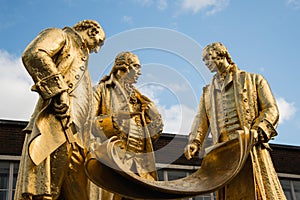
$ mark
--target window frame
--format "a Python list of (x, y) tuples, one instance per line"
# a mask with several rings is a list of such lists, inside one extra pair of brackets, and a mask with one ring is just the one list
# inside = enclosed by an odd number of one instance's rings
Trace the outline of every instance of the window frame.
[[(8, 188), (0, 191), (7, 191), (8, 193), (7, 200), (13, 200), (13, 193), (15, 190), (13, 183), (14, 177), (14, 170), (16, 161), (18, 161), (18, 164), (20, 164), (20, 160), (21, 156), (16, 156), (4, 155), (0, 155), (0, 162), (5, 161), (5, 162), (9, 162), (9, 173), (8, 184)], [(18, 169), (19, 171), (19, 167), (18, 165)]]
[(292, 198), (292, 200), (297, 200), (296, 195), (294, 183), (294, 181), (299, 181), (300, 183), (300, 175), (293, 174), (281, 173), (277, 173), (277, 174), (279, 178), (279, 180), (285, 180), (289, 181), (290, 186), (290, 190)]

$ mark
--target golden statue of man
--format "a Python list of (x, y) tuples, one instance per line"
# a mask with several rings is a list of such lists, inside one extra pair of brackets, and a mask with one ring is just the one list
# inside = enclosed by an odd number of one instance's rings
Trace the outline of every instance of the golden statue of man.
[(84, 20), (77, 23), (73, 28), (67, 27), (62, 29), (54, 28), (49, 28), (41, 32), (27, 47), (22, 56), (23, 63), (34, 82), (32, 89), (40, 95), (37, 105), (28, 125), (25, 129), (26, 135), (22, 153), (15, 195), (15, 200), (26, 199), (49, 199), (54, 200), (58, 199), (71, 200), (78, 199), (85, 200), (89, 199), (88, 194), (88, 180), (85, 174), (84, 167), (85, 148), (89, 135), (89, 116), (91, 112), (92, 98), (92, 88), (89, 73), (87, 69), (88, 65), (89, 54), (93, 52), (97, 52), (103, 44), (105, 39), (105, 34), (102, 28), (98, 22), (93, 20)]
[(197, 153), (202, 148), (206, 136), (210, 133), (214, 144), (231, 140), (238, 137), (238, 132), (241, 131), (249, 130), (255, 139), (256, 143), (253, 147), (247, 160), (244, 166), (235, 178), (217, 192), (217, 199), (222, 200), (234, 200), (241, 199), (245, 200), (266, 199), (286, 199), (275, 171), (269, 153), (270, 148), (268, 144), (269, 140), (273, 139), (277, 134), (276, 128), (279, 120), (279, 112), (274, 98), (268, 83), (261, 75), (250, 73), (240, 70), (232, 60), (227, 48), (222, 43), (218, 42), (207, 45), (203, 51), (202, 57), (205, 64), (211, 72), (215, 74), (210, 84), (204, 87), (199, 106), (189, 138), (189, 142), (185, 150), (185, 155), (189, 159)]
[[(150, 99), (140, 93), (140, 92), (134, 85), (141, 74), (141, 65), (138, 56), (130, 52), (121, 52), (116, 56), (115, 61), (110, 74), (102, 79), (99, 84), (94, 87), (94, 110), (93, 115), (95, 118), (92, 132), (99, 144), (114, 136), (122, 141), (122, 147), (124, 151), (124, 155), (119, 155), (125, 164), (131, 171), (139, 176), (149, 180), (158, 180), (155, 168), (155, 162), (152, 143), (157, 140), (162, 132), (163, 123), (161, 117), (154, 104)], [(100, 195), (102, 199), (108, 200), (111, 199), (127, 199), (115, 194), (102, 190)]]

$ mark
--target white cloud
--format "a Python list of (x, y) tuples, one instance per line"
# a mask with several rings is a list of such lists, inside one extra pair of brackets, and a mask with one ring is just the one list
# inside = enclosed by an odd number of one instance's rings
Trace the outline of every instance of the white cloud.
[(290, 120), (295, 115), (296, 111), (296, 107), (294, 106), (294, 102), (287, 102), (284, 98), (280, 97), (276, 99), (280, 114), (279, 123), (284, 123), (286, 121)]
[[(148, 7), (153, 6), (160, 10), (165, 10), (170, 6), (174, 5), (180, 7), (181, 11), (192, 11), (194, 14), (199, 12), (200, 11), (204, 11), (208, 15), (212, 15), (223, 10), (228, 6), (229, 2), (229, 0), (177, 0), (173, 1), (165, 0), (134, 0), (132, 1), (144, 7)], [(174, 15), (176, 16), (178, 13)]]
[(263, 71), (264, 73), (265, 69), (264, 67), (260, 67), (259, 69), (262, 73)]
[(182, 104), (165, 105), (161, 103), (160, 98), (159, 100), (160, 93), (164, 93), (165, 91), (163, 87), (155, 85), (150, 85), (139, 88), (140, 92), (145, 95), (153, 101), (162, 116), (162, 117), (164, 124), (164, 128), (163, 132), (168, 133), (172, 133), (177, 134), (186, 135), (190, 132), (192, 124), (193, 121), (196, 114), (197, 109), (193, 109), (186, 105)]
[(143, 86), (139, 88), (138, 86), (138, 88), (141, 93), (146, 96), (153, 101), (154, 104), (158, 105), (159, 103), (159, 97), (158, 99), (157, 94), (161, 93), (163, 91), (163, 87), (158, 86), (154, 85), (145, 85), (147, 86)]
[(144, 7), (147, 7), (154, 6), (158, 9), (161, 10), (165, 10), (168, 6), (168, 0), (132, 0), (136, 3)]
[(300, 9), (300, 1), (298, 0), (286, 0), (287, 5), (295, 9)]
[(162, 116), (164, 123), (164, 128), (163, 132), (167, 133), (171, 133), (184, 135), (188, 135), (191, 130), (192, 123), (196, 113), (196, 109), (192, 109), (185, 105), (180, 105), (176, 104), (178, 105), (174, 105), (169, 108), (158, 106), (158, 109), (162, 115)]
[(33, 82), (22, 64), (21, 59), (15, 56), (11, 55), (7, 51), (0, 50), (0, 86), (1, 84), (0, 93), (1, 97), (0, 112), (0, 118), (2, 119), (25, 120), (29, 120), (31, 114), (33, 110), (38, 97), (38, 95), (30, 90), (31, 86)]
[(134, 0), (134, 1), (143, 6), (149, 6), (153, 4), (155, 2), (152, 0)]
[(122, 21), (131, 25), (133, 24), (133, 18), (130, 16), (123, 16), (122, 19)]
[(188, 11), (193, 11), (193, 13), (196, 13), (200, 11), (206, 10), (206, 14), (208, 15), (212, 15), (216, 13), (225, 9), (229, 3), (229, 0), (184, 0), (181, 2), (181, 6), (183, 10)]
[(176, 93), (188, 91), (189, 89), (187, 85), (182, 83), (176, 83), (172, 82), (174, 83), (167, 84), (167, 87), (172, 91)]
[(167, 0), (158, 0), (157, 7), (159, 10), (164, 10), (168, 7), (168, 3)]

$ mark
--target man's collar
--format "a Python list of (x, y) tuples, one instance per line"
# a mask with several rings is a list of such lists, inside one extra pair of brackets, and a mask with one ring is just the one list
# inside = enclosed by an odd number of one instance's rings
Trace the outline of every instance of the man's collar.
[(236, 68), (235, 69), (235, 65), (230, 65), (226, 71), (227, 72), (225, 72), (221, 74), (217, 73), (216, 75), (215, 73), (215, 86), (217, 86), (217, 89), (223, 90), (221, 89), (225, 88), (231, 81), (232, 83), (233, 77), (233, 72), (234, 72)]
[(68, 33), (73, 35), (77, 42), (81, 47), (83, 49), (87, 49), (88, 51), (88, 49), (84, 40), (82, 36), (74, 29), (70, 27), (65, 27), (62, 29), (66, 32), (68, 32)]

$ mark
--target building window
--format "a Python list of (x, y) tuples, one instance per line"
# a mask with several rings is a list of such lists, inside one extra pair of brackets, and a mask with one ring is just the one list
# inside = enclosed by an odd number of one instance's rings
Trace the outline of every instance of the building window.
[(295, 200), (300, 199), (300, 180), (298, 179), (280, 179), (281, 184), (287, 199), (288, 200)]
[(203, 195), (192, 198), (189, 199), (193, 200), (215, 200), (216, 198), (214, 194), (215, 193), (211, 193), (209, 194)]
[(295, 199), (300, 199), (300, 180), (296, 180), (298, 181), (294, 180), (292, 181), (293, 183), (295, 194)]
[(14, 194), (16, 183), (19, 165), (19, 161), (6, 161), (0, 160), (0, 199), (7, 200), (12, 200), (14, 196)]
[[(167, 165), (169, 166), (158, 165), (157, 167), (159, 168), (158, 172), (159, 180), (162, 181), (168, 181), (182, 178), (187, 176), (193, 173), (197, 169), (193, 169), (188, 166), (180, 165)], [(287, 200), (300, 200), (300, 177), (299, 175), (289, 174), (285, 174), (279, 173), (279, 178), (282, 187), (286, 196)], [(183, 200), (215, 200), (216, 198), (215, 192), (203, 195), (185, 199)]]
[[(16, 184), (18, 172), (19, 164), (19, 157), (9, 156), (0, 156), (0, 200), (13, 200)], [(283, 189), (286, 196), (287, 200), (300, 200), (300, 176), (291, 174), (279, 174), (279, 178)], [(167, 181), (179, 179), (185, 177), (189, 175), (195, 171), (195, 169), (191, 169), (186, 166), (182, 165), (181, 166), (175, 165), (170, 165), (166, 168), (160, 168), (158, 171), (159, 181)], [(213, 192), (205, 195), (184, 199), (187, 200), (215, 200), (216, 198)]]

